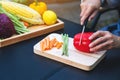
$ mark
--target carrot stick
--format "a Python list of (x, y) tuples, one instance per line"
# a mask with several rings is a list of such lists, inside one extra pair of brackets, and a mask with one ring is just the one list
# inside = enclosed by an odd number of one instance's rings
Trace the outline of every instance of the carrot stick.
[(50, 38), (48, 36), (46, 39), (46, 49), (49, 50), (50, 48)]
[(47, 39), (45, 37), (44, 42), (45, 50), (47, 50)]
[(50, 42), (50, 49), (54, 47), (54, 43), (57, 41), (56, 38), (53, 38)]
[(57, 47), (58, 50), (62, 45), (64, 43), (60, 42), (59, 42), (56, 47)]
[(56, 47), (59, 43), (57, 40), (54, 44), (54, 47)]
[(44, 45), (44, 41), (41, 41), (40, 43), (40, 47), (43, 52), (45, 49)]
[(47, 37), (40, 42), (40, 47), (42, 51), (49, 50), (53, 48), (54, 47), (56, 47), (58, 49), (62, 46), (63, 42), (56, 41), (58, 40), (55, 38), (54, 37), (51, 41), (49, 37)]

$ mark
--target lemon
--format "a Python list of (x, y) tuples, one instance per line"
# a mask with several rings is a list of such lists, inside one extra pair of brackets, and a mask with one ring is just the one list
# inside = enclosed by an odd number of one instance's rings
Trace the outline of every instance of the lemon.
[(56, 23), (57, 19), (57, 16), (55, 12), (51, 10), (46, 10), (43, 14), (43, 20), (47, 25), (51, 25)]

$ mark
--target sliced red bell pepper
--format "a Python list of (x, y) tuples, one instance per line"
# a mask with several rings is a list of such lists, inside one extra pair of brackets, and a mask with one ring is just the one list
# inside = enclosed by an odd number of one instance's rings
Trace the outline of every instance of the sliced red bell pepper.
[(73, 44), (76, 49), (80, 51), (90, 53), (89, 43), (90, 45), (91, 41), (90, 39), (89, 41), (89, 38), (93, 33), (94, 32), (85, 32), (84, 34), (83, 32), (81, 44), (79, 44), (80, 40), (81, 33), (76, 34), (74, 37), (74, 39)]

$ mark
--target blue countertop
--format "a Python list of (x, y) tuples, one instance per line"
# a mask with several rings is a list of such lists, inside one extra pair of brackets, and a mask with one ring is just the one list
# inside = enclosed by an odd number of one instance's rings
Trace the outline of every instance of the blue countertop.
[[(33, 46), (39, 41), (48, 35), (48, 34), (37, 37), (14, 44), (1, 48), (0, 49), (0, 80), (120, 80), (120, 66), (119, 62), (120, 58), (120, 49), (112, 49), (107, 51), (106, 53), (106, 57), (91, 71), (86, 71), (72, 67), (67, 65), (50, 59), (34, 54), (33, 50)], [(73, 37), (76, 33), (81, 32), (82, 28), (80, 25), (67, 20), (62, 19), (60, 20), (64, 21), (64, 29), (62, 29), (54, 32), (59, 33), (65, 33), (69, 34), (70, 37)], [(86, 29), (86, 31), (89, 31), (89, 29)]]

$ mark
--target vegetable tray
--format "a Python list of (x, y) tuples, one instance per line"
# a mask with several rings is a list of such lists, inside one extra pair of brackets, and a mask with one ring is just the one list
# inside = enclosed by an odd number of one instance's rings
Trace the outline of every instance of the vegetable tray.
[(32, 26), (28, 28), (30, 31), (26, 33), (18, 35), (14, 35), (8, 38), (1, 40), (0, 41), (0, 47), (2, 47), (10, 45), (21, 41), (36, 37), (41, 35), (55, 31), (60, 29), (64, 28), (64, 22), (59, 19), (58, 19), (56, 24), (50, 25), (51, 26), (43, 25)]
[[(73, 43), (73, 38), (70, 38), (69, 36), (68, 49), (68, 56), (62, 55), (62, 47), (59, 49), (55, 48), (49, 49), (51, 50), (42, 51), (40, 47), (40, 43), (42, 40), (36, 44), (35, 43), (33, 50), (34, 48), (34, 53), (38, 55), (43, 56), (50, 59), (66, 64), (77, 68), (80, 69), (87, 71), (89, 71), (93, 69), (93, 67), (94, 69), (96, 65), (105, 57), (105, 52), (107, 51), (102, 51), (94, 53), (87, 53), (79, 51), (78, 50), (74, 48)], [(58, 40), (62, 42), (62, 37), (61, 35), (56, 33), (53, 33), (47, 36), (47, 37), (49, 36), (50, 38), (54, 38), (54, 37)]]

